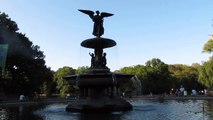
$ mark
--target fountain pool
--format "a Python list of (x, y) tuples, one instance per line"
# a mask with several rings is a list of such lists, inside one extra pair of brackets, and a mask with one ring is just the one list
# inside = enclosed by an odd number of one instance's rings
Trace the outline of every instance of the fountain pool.
[(133, 105), (133, 109), (132, 111), (120, 112), (115, 112), (104, 114), (105, 113), (94, 114), (96, 113), (91, 114), (87, 113), (79, 113), (67, 112), (65, 111), (66, 103), (61, 103), (45, 105), (37, 106), (39, 105), (19, 106), (0, 106), (0, 116), (1, 120), (57, 120), (204, 120), (202, 119), (207, 120), (213, 119), (213, 101), (211, 100), (167, 100), (163, 102), (160, 102), (156, 100), (130, 100), (132, 101), (128, 101)]

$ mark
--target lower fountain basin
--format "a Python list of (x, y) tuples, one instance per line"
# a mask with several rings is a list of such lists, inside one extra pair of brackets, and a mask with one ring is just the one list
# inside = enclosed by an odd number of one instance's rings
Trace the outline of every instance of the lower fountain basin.
[(72, 75), (70, 76), (64, 77), (64, 79), (71, 83), (77, 83), (78, 86), (80, 90), (79, 91), (79, 97), (75, 102), (71, 103), (66, 107), (66, 111), (71, 112), (86, 112), (86, 113), (90, 112), (94, 113), (101, 112), (103, 113), (108, 112), (112, 112), (125, 111), (132, 110), (132, 105), (128, 102), (120, 97), (119, 92), (119, 86), (124, 83), (128, 82), (134, 75), (116, 73), (108, 72), (98, 73), (88, 72), (90, 73), (76, 75)]
[(118, 85), (128, 82), (134, 75), (127, 74), (113, 73), (100, 73), (98, 74), (88, 73), (86, 74), (73, 75), (65, 77), (64, 78), (64, 79), (71, 83), (76, 83), (78, 80), (78, 85), (81, 86), (102, 86), (100, 85), (107, 86), (116, 84)]
[(101, 97), (103, 98), (95, 99), (89, 98), (85, 99), (81, 99), (77, 100), (74, 102), (70, 104), (66, 107), (66, 111), (71, 112), (75, 112), (96, 113), (116, 112), (123, 111), (128, 111), (133, 109), (132, 105), (128, 102), (124, 100), (119, 97), (110, 97), (112, 98), (106, 97)]

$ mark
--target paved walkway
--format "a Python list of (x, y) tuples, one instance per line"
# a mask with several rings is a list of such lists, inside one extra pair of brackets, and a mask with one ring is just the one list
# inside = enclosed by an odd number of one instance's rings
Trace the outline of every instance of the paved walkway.
[[(203, 95), (191, 96), (184, 96), (180, 97), (174, 96), (166, 96), (158, 95), (148, 96), (150, 95), (146, 95), (144, 96), (140, 96), (129, 98), (128, 97), (124, 99), (131, 100), (213, 100), (213, 97)], [(27, 101), (21, 102), (18, 100), (8, 100), (0, 101), (0, 108), (1, 106), (16, 105), (33, 105), (40, 104), (57, 103), (69, 103), (74, 101), (75, 99), (56, 98), (51, 98), (47, 99), (43, 99), (35, 101)]]
[(11, 105), (32, 105), (41, 104), (56, 103), (67, 103), (72, 102), (75, 100), (73, 99), (58, 98), (54, 98), (52, 99), (48, 99), (34, 100), (21, 101), (17, 100), (6, 100), (0, 101), (0, 106)]
[(166, 95), (168, 96), (159, 95), (155, 95), (151, 96), (147, 95), (148, 96), (143, 96), (133, 97), (133, 99), (137, 99), (150, 100), (156, 100), (160, 99), (169, 100), (213, 100), (213, 97), (209, 96), (201, 95), (188, 96), (184, 96), (178, 97), (179, 96), (174, 96)]

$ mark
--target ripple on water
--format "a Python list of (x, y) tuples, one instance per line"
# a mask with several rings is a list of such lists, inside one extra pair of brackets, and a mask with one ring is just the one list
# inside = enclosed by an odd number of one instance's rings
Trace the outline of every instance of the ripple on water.
[(198, 120), (202, 119), (204, 114), (203, 113), (202, 109), (203, 101), (200, 100), (196, 101), (187, 100), (183, 101), (178, 101), (174, 100), (164, 101), (163, 103), (155, 101), (137, 100), (139, 101), (134, 101), (133, 104), (134, 110), (125, 115), (124, 114), (124, 119), (126, 119), (131, 120), (129, 119), (139, 120), (140, 118), (144, 120), (174, 120), (172, 119), (179, 120), (186, 120), (184, 119), (191, 120)]
[(65, 110), (66, 105), (64, 104), (50, 104), (52, 105), (48, 105), (45, 109), (39, 110), (34, 112), (34, 114), (41, 116), (44, 120), (69, 120), (67, 119), (74, 120), (78, 120), (77, 117), (79, 113), (75, 113), (67, 112)]
[(40, 116), (45, 120), (101, 120), (152, 120), (202, 120), (204, 116), (206, 118), (204, 119), (209, 119), (211, 114), (208, 110), (209, 109), (206, 109), (206, 113), (203, 112), (204, 101), (202, 100), (185, 100), (181, 101), (173, 100), (169, 100), (162, 102), (154, 101), (142, 100), (139, 100), (135, 101), (131, 101), (131, 102), (133, 106), (133, 110), (132, 111), (124, 112), (114, 112), (111, 114), (85, 114), (66, 112), (65, 109), (66, 105), (64, 104), (55, 104), (49, 105), (43, 109), (41, 110), (35, 111), (34, 113)]

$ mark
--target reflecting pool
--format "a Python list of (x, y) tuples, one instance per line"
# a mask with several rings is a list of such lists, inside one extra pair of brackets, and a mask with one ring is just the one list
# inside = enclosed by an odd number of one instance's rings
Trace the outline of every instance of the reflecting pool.
[(54, 104), (45, 105), (11, 106), (4, 106), (0, 107), (0, 120), (209, 120), (213, 119), (213, 101), (211, 100), (168, 100), (161, 102), (153, 100), (133, 100), (129, 102), (133, 105), (133, 109), (132, 111), (124, 112), (116, 112), (108, 114), (84, 114), (67, 112), (66, 113), (65, 108), (67, 104)]

